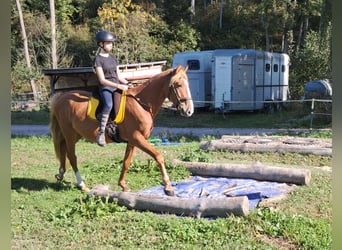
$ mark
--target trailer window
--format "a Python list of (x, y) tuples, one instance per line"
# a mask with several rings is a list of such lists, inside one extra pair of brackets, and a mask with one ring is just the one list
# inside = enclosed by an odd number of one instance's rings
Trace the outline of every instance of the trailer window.
[(286, 70), (285, 64), (284, 66), (283, 64), (281, 68), (282, 72), (285, 72)]
[(268, 62), (266, 65), (265, 71), (266, 69), (266, 72), (269, 72), (271, 68), (270, 64)]
[(273, 70), (274, 72), (278, 72), (278, 64), (274, 64), (273, 66)]
[(189, 70), (199, 70), (200, 68), (200, 61), (198, 60), (188, 60), (187, 63), (188, 67), (189, 65)]

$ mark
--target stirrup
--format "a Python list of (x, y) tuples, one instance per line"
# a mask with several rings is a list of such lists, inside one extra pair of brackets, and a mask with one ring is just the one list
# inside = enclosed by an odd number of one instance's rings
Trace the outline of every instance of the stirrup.
[(99, 131), (97, 136), (96, 137), (96, 141), (98, 145), (102, 147), (106, 146), (105, 133), (103, 131)]

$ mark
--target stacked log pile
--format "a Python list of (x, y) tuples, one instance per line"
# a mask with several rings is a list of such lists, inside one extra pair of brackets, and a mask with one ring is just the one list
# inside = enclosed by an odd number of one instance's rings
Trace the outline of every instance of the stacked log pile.
[(227, 150), (245, 152), (286, 152), (304, 154), (311, 154), (327, 156), (332, 156), (332, 139), (308, 138), (304, 138), (285, 136), (233, 136), (225, 135), (220, 138), (222, 139), (208, 141), (206, 142), (201, 142), (200, 148), (206, 150)]

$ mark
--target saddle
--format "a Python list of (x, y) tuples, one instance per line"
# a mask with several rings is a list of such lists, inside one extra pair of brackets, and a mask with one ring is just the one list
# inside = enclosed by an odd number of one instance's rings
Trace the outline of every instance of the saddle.
[[(115, 115), (114, 106), (110, 113), (110, 116), (107, 123), (106, 128), (106, 132), (110, 139), (118, 143), (127, 141), (122, 140), (117, 125), (123, 122), (125, 113), (126, 95), (126, 91), (123, 91), (121, 98), (119, 109), (119, 110), (116, 116)], [(101, 117), (102, 107), (102, 103), (99, 97), (98, 93), (94, 92), (90, 98), (88, 102), (87, 115), (90, 119), (100, 121)]]

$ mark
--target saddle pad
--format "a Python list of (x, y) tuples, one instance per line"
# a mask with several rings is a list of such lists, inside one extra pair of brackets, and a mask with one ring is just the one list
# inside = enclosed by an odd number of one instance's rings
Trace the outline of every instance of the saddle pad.
[(119, 110), (117, 115), (114, 121), (115, 124), (120, 124), (124, 119), (125, 112), (126, 96), (126, 91), (123, 91), (122, 94)]
[(99, 104), (99, 100), (98, 99), (91, 96), (89, 102), (88, 101), (87, 115), (88, 117), (94, 120), (96, 120), (96, 110)]
[[(88, 103), (87, 114), (88, 117), (92, 119), (97, 120), (96, 115), (96, 110), (99, 104), (99, 100), (96, 98), (92, 96), (91, 96)], [(125, 110), (126, 96), (126, 91), (123, 91), (120, 104), (119, 110), (117, 115), (114, 121), (115, 124), (120, 124), (124, 119)]]

